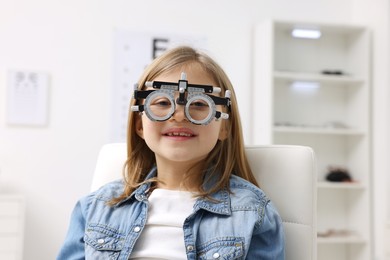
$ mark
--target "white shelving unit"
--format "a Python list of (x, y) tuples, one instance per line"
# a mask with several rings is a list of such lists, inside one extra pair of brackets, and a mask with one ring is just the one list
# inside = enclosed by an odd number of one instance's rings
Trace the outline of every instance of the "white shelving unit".
[[(311, 146), (316, 154), (318, 165), (318, 199), (317, 204), (318, 244), (318, 260), (363, 260), (372, 259), (371, 245), (370, 186), (371, 164), (370, 111), (370, 32), (364, 27), (345, 25), (330, 25), (281, 21), (267, 21), (255, 27), (253, 95), (254, 115), (252, 140), (254, 144), (296, 144)], [(354, 182), (344, 183), (332, 183), (325, 180), (330, 167), (340, 167), (348, 170)], [(317, 39), (298, 38), (292, 37), (291, 32), (295, 28), (306, 29), (313, 29), (321, 31), (321, 37)]]
[(0, 194), (0, 260), (22, 260), (23, 258), (24, 225), (25, 205), (24, 199), (21, 195)]

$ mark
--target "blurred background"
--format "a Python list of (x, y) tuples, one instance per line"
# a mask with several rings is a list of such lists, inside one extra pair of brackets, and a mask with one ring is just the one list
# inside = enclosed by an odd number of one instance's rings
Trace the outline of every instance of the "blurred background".
[[(368, 154), (371, 167), (369, 194), (370, 202), (366, 210), (370, 212), (370, 258), (378, 260), (390, 259), (386, 251), (390, 244), (388, 236), (390, 203), (389, 194), (389, 119), (390, 115), (389, 62), (390, 3), (386, 0), (239, 0), (200, 0), (194, 1), (164, 0), (76, 0), (0, 0), (0, 195), (10, 199), (15, 195), (24, 198), (24, 211), (20, 211), (24, 218), (22, 232), (23, 247), (19, 249), (14, 242), (8, 244), (16, 250), (22, 252), (22, 259), (34, 259), (45, 260), (54, 259), (65, 236), (71, 211), (78, 198), (88, 193), (99, 149), (103, 144), (114, 141), (120, 141), (120, 133), (113, 133), (120, 124), (120, 118), (114, 120), (116, 98), (127, 99), (115, 89), (119, 65), (122, 61), (116, 43), (129, 35), (136, 38), (141, 34), (201, 40), (198, 44), (220, 63), (230, 77), (235, 87), (242, 117), (246, 144), (263, 144), (256, 136), (261, 134), (252, 122), (256, 115), (256, 100), (252, 99), (255, 74), (254, 69), (256, 46), (255, 29), (259, 24), (271, 20), (338, 25), (356, 25), (369, 29), (371, 42), (369, 49), (370, 98), (368, 127), (370, 131), (370, 150)], [(19, 97), (11, 97), (9, 93), (13, 81), (34, 73), (30, 80), (39, 82), (45, 87), (39, 98), (30, 97), (29, 101), (42, 99), (46, 106), (38, 108)], [(11, 116), (10, 99), (26, 109), (40, 109), (42, 117), (28, 123), (29, 118), (17, 118), (18, 110)], [(7, 218), (7, 199), (0, 208), (0, 220)], [(133, 82), (128, 82), (124, 93), (131, 93)], [(146, 61), (138, 62), (142, 69)], [(145, 49), (150, 48), (143, 45), (139, 49)], [(139, 76), (136, 69), (135, 80)], [(120, 36), (125, 31), (127, 36)]]

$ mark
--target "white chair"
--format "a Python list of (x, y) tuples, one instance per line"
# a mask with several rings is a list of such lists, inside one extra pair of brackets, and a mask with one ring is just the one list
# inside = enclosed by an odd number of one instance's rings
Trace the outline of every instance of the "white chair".
[[(274, 203), (282, 218), (284, 226), (286, 238), (286, 260), (317, 260), (316, 243), (316, 185), (317, 179), (314, 153), (312, 149), (304, 146), (271, 145), (269, 146), (250, 146), (246, 147), (246, 151), (250, 165), (261, 187)], [(122, 143), (114, 143), (103, 146), (99, 154), (91, 189), (96, 190), (101, 186), (108, 182), (122, 177), (122, 172), (123, 164), (126, 158), (126, 144)]]

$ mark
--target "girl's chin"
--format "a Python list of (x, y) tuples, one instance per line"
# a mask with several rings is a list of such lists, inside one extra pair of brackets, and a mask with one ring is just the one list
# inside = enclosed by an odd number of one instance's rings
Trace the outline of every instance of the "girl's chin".
[(162, 160), (167, 161), (174, 163), (196, 163), (201, 161), (205, 159), (207, 157), (205, 156), (197, 156), (187, 150), (186, 152), (171, 153), (163, 155), (162, 153), (160, 156)]

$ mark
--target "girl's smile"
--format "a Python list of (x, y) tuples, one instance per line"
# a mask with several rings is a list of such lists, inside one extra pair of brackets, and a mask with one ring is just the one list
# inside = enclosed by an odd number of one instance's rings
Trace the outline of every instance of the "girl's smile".
[(163, 132), (163, 135), (166, 136), (166, 137), (176, 141), (183, 141), (188, 140), (197, 136), (195, 133), (195, 132), (188, 128), (180, 127), (173, 127)]

